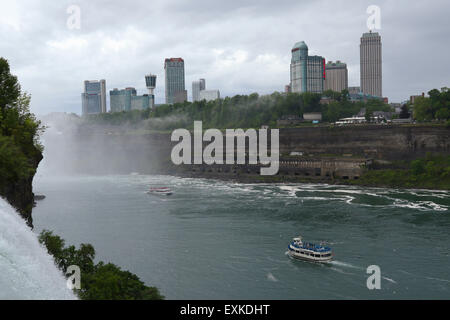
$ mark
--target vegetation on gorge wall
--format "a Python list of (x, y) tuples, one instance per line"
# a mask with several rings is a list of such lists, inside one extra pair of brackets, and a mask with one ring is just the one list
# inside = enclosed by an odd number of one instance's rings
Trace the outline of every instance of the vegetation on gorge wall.
[(32, 226), (31, 212), (34, 200), (34, 196), (32, 192), (32, 181), (38, 165), (42, 157), (42, 147), (39, 143), (39, 135), (44, 129), (41, 124), (30, 111), (30, 95), (22, 91), (19, 83), (17, 77), (11, 74), (9, 64), (7, 60), (0, 57), (0, 195), (6, 198), (21, 214), (26, 220), (29, 225)]
[(106, 264), (102, 261), (96, 264), (94, 263), (95, 253), (94, 247), (90, 244), (83, 244), (77, 249), (73, 245), (66, 247), (63, 239), (49, 231), (43, 230), (39, 236), (39, 240), (47, 249), (48, 253), (53, 256), (58, 267), (66, 274), (69, 266), (74, 265), (80, 267), (81, 277), (81, 289), (73, 289), (79, 298), (85, 300), (160, 300), (164, 298), (159, 292), (158, 288), (146, 286), (136, 275), (129, 272), (121, 270), (121, 268), (111, 263)]
[(420, 188), (450, 190), (450, 156), (428, 154), (426, 157), (406, 162), (399, 161), (389, 168), (375, 168), (375, 170), (369, 170), (358, 180), (349, 182), (353, 184), (387, 187)]

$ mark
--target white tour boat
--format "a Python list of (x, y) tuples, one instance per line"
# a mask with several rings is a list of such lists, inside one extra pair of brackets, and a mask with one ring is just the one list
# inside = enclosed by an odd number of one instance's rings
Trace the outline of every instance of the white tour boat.
[(149, 189), (147, 193), (150, 194), (161, 195), (165, 195), (167, 196), (172, 195), (172, 191), (167, 187), (153, 187)]
[(333, 259), (333, 254), (331, 248), (325, 246), (308, 243), (303, 242), (300, 236), (293, 239), (293, 241), (289, 244), (288, 249), (288, 254), (294, 258), (308, 261), (324, 263), (325, 262), (329, 262)]

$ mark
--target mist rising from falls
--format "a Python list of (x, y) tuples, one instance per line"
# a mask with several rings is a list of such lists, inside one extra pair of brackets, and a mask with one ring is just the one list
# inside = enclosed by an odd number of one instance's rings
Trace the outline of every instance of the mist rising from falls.
[(66, 285), (66, 280), (61, 272), (55, 265), (53, 259), (39, 243), (36, 235), (28, 228), (23, 220), (13, 208), (2, 198), (0, 198), (0, 299), (58, 299), (75, 299), (76, 297)]

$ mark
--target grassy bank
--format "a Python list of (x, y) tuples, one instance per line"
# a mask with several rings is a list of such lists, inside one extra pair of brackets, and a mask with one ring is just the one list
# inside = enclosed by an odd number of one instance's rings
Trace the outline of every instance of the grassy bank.
[(431, 189), (450, 190), (450, 156), (435, 156), (429, 155), (425, 158), (419, 159), (409, 162), (402, 162), (394, 163), (391, 168), (380, 168), (372, 170), (368, 170), (359, 180), (348, 181), (348, 184), (383, 187), (406, 188), (418, 188)]

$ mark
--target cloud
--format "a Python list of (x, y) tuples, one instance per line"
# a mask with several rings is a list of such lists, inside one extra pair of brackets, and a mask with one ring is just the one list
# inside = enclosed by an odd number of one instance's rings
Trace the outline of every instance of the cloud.
[[(222, 96), (256, 92), (263, 94), (282, 90), (289, 81), (290, 50), (295, 42), (303, 40), (308, 44), (311, 54), (323, 55), (327, 60), (341, 60), (349, 65), (349, 85), (359, 85), (359, 43), (362, 32), (366, 32), (367, 6), (374, 4), (381, 7), (383, 54), (383, 93), (393, 101), (403, 101), (411, 95), (448, 85), (449, 65), (446, 60), (449, 49), (447, 19), (450, 3), (444, 0), (432, 0), (427, 2), (393, 1), (366, 1), (284, 0), (218, 1), (204, 0), (152, 1), (140, 0), (124, 1), (88, 0), (68, 1), (23, 1), (0, 3), (0, 53), (10, 61), (13, 72), (18, 76), (24, 90), (32, 94), (32, 110), (40, 115), (55, 111), (81, 112), (82, 81), (88, 79), (106, 79), (107, 89), (135, 86), (140, 95), (146, 92), (144, 75), (151, 72), (157, 74), (156, 103), (164, 103), (164, 72), (163, 65), (165, 57), (183, 57), (185, 61), (186, 87), (191, 97), (191, 82), (205, 77), (207, 88), (220, 90)], [(67, 29), (67, 7), (78, 4), (81, 11), (81, 29)]]

